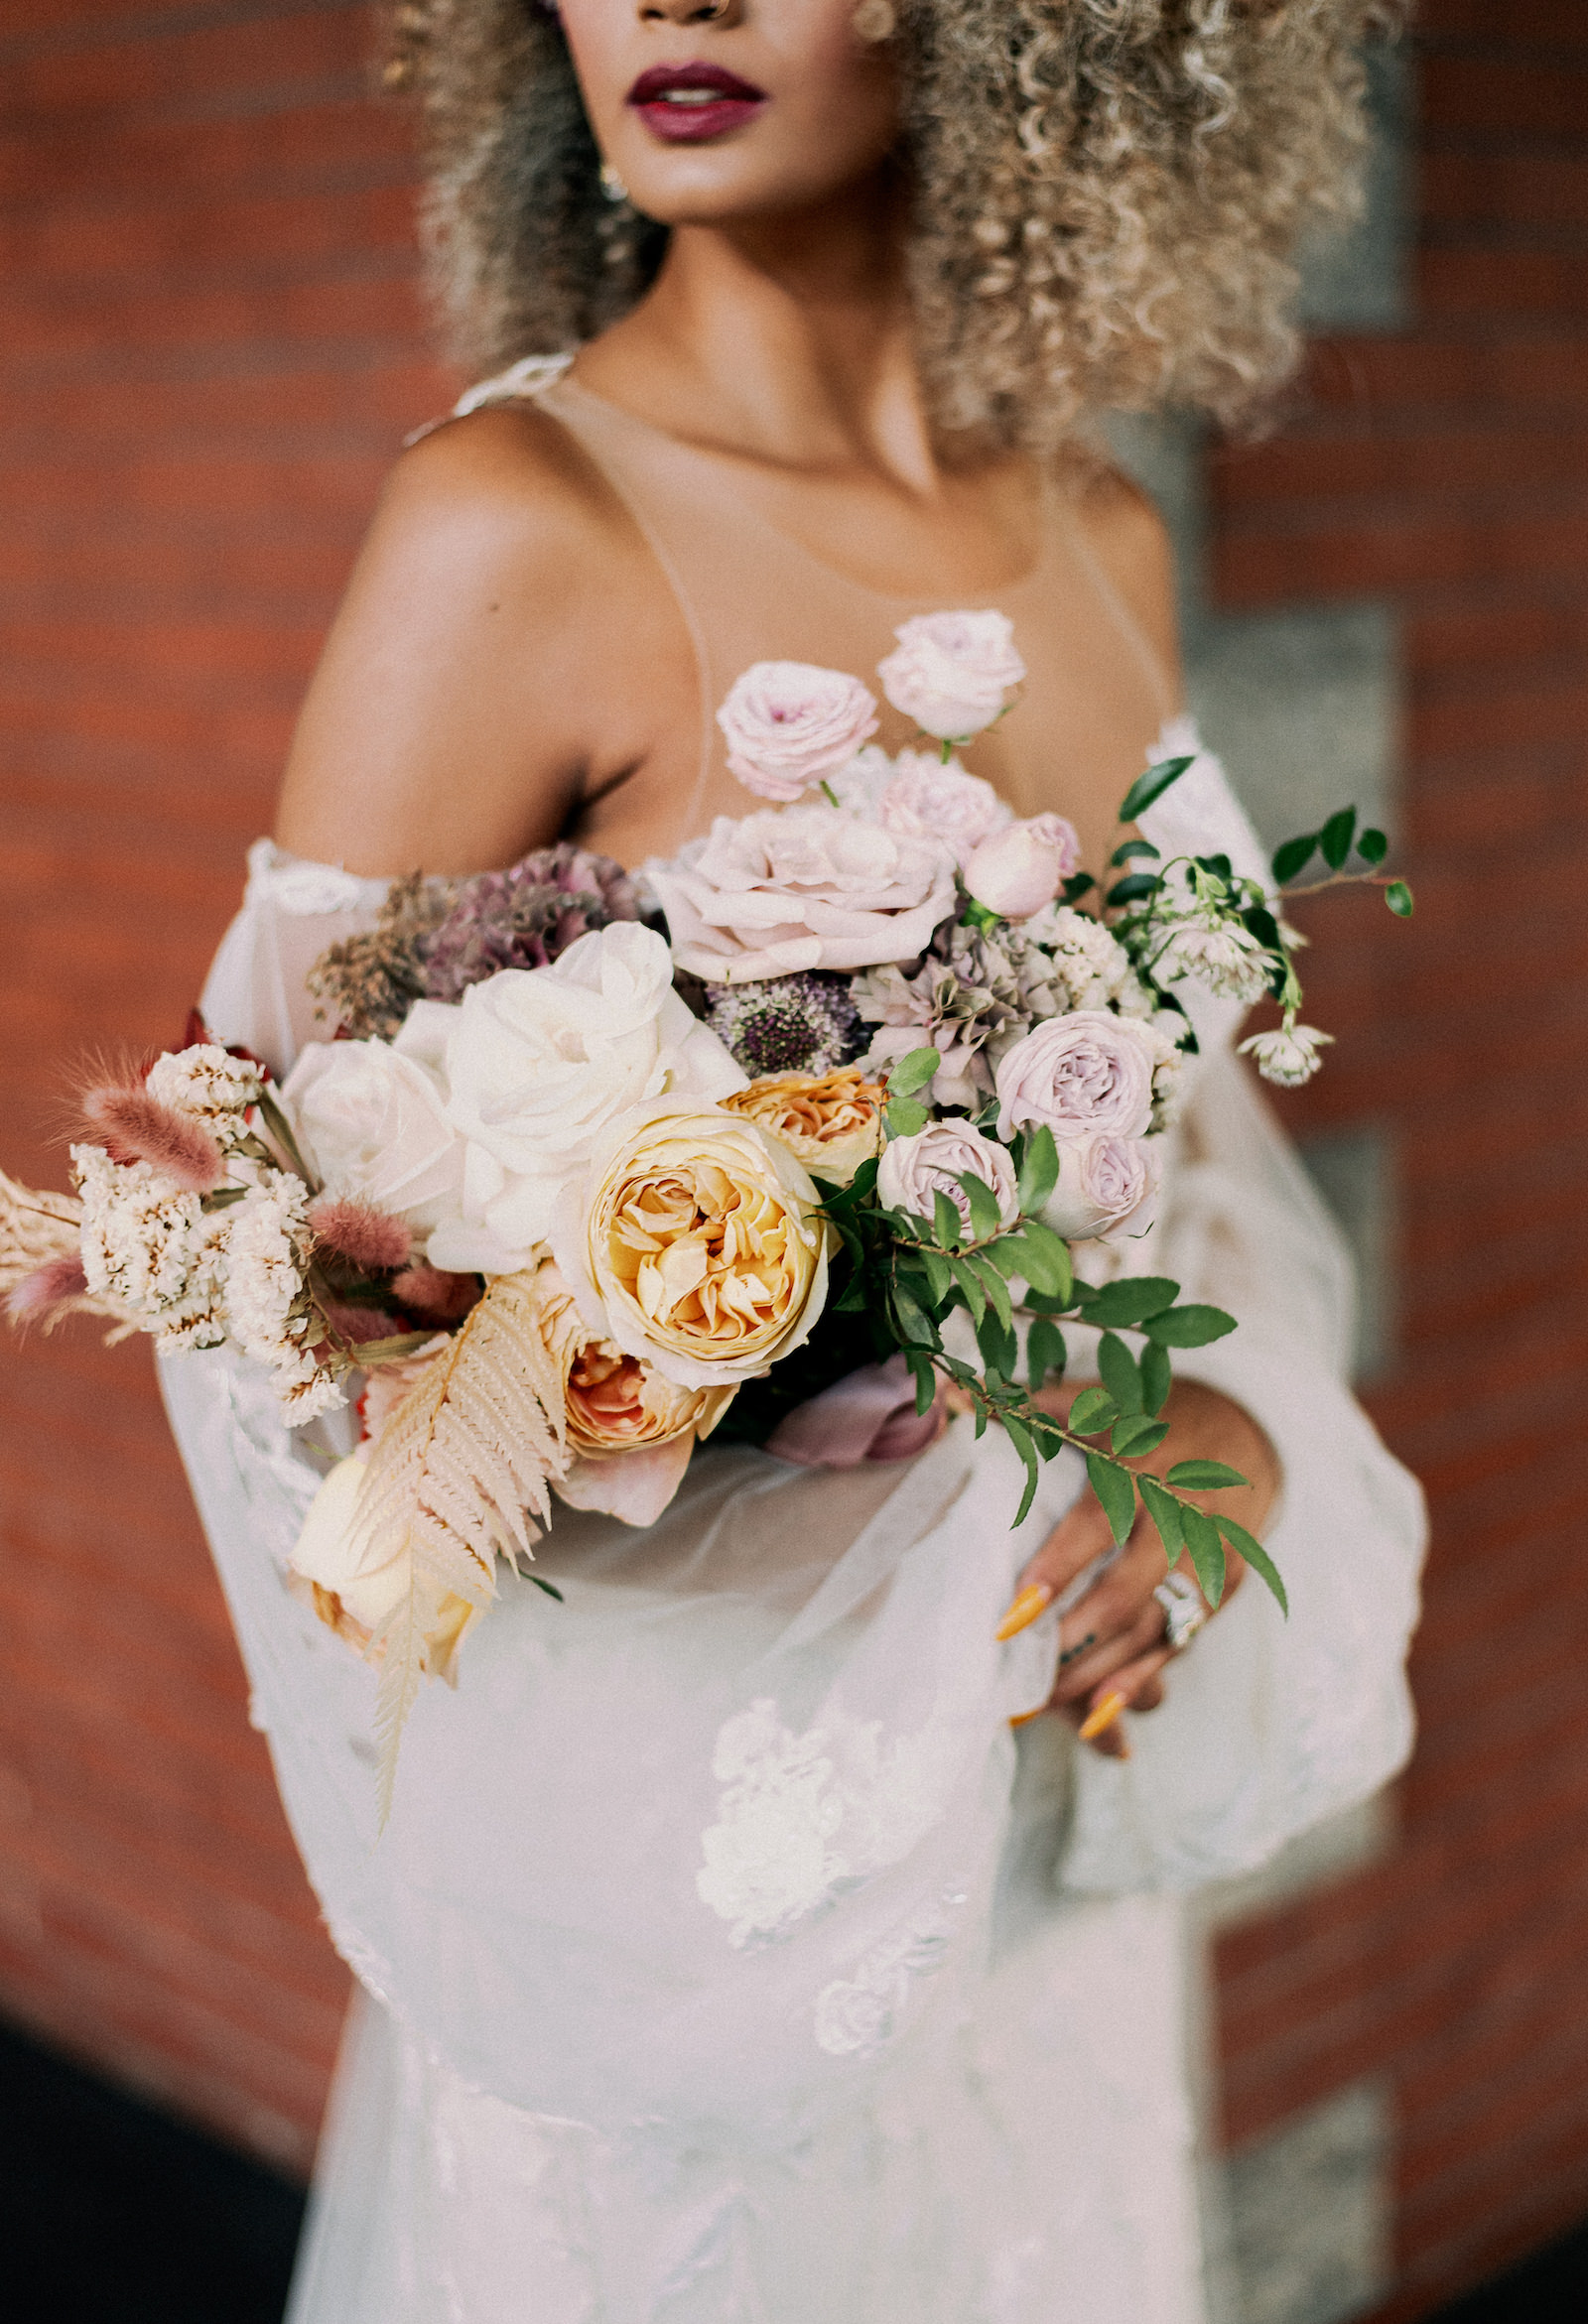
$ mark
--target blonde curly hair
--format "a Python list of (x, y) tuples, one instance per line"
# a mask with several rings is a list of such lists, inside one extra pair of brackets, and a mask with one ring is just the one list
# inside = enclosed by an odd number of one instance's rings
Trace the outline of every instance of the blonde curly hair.
[[(903, 0), (896, 13), (913, 213), (909, 267), (923, 365), (939, 426), (994, 444), (1050, 450), (1087, 416), (1109, 409), (1200, 408), (1227, 425), (1249, 418), (1295, 361), (1293, 246), (1311, 223), (1354, 214), (1365, 130), (1362, 41), (1392, 21), (1396, 0)], [(536, 0), (399, 0), (387, 81), (415, 86), (426, 117), (431, 172), (424, 223), (433, 284), (458, 357), (478, 371), (575, 345), (618, 319), (649, 286), (666, 247), (667, 230), (602, 195), (599, 163), (560, 25)]]

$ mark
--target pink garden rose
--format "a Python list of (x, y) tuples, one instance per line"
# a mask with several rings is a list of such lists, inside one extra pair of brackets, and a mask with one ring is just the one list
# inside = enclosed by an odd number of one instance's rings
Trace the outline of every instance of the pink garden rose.
[(930, 753), (906, 750), (899, 754), (893, 778), (880, 798), (878, 819), (884, 829), (912, 836), (935, 836), (951, 846), (963, 867), (978, 846), (1010, 824), (1013, 813), (987, 781), (971, 775), (955, 763), (943, 764)]
[(667, 920), (675, 961), (686, 972), (710, 983), (733, 984), (814, 969), (848, 969), (912, 959), (924, 950), (935, 928), (955, 910), (954, 857), (942, 841), (890, 833), (831, 808), (812, 806), (716, 820), (709, 835), (687, 843), (674, 860), (645, 866)]
[(1006, 1139), (1016, 1127), (1030, 1123), (1047, 1125), (1059, 1143), (1096, 1136), (1134, 1139), (1146, 1133), (1152, 1115), (1154, 1071), (1159, 1049), (1158, 1038), (1136, 1021), (1103, 1010), (1081, 1010), (1047, 1020), (1009, 1047), (996, 1068), (995, 1090), (999, 1104), (998, 1135)]
[(964, 868), (965, 883), (973, 898), (1008, 920), (1028, 919), (1055, 899), (1062, 883), (1079, 864), (1079, 841), (1073, 826), (1059, 816), (1046, 814), (1010, 825), (986, 839), (974, 849)]
[(1042, 1213), (1043, 1223), (1070, 1241), (1111, 1236), (1128, 1227), (1139, 1233), (1150, 1224), (1151, 1199), (1157, 1190), (1161, 1167), (1156, 1141), (1105, 1134), (1064, 1143), (1059, 1146), (1060, 1169), (1057, 1185)]
[(785, 803), (798, 799), (806, 789), (847, 764), (877, 727), (875, 697), (857, 679), (839, 671), (794, 662), (771, 661), (754, 664), (737, 679), (716, 715), (728, 744), (728, 767), (746, 788), (762, 798)]
[(969, 1201), (959, 1180), (969, 1174), (984, 1181), (997, 1200), (1002, 1226), (1012, 1227), (1020, 1212), (1013, 1160), (1007, 1148), (987, 1137), (966, 1120), (948, 1116), (930, 1123), (918, 1133), (890, 1140), (883, 1151), (876, 1182), (877, 1199), (884, 1208), (901, 1210), (930, 1221), (934, 1215), (934, 1195), (941, 1191), (954, 1206), (966, 1230), (972, 1227)]
[(1004, 709), (1007, 692), (1025, 677), (1025, 666), (1013, 644), (1011, 622), (996, 610), (940, 612), (912, 617), (894, 631), (899, 647), (877, 667), (886, 700), (930, 734), (945, 740), (965, 740), (992, 722)]

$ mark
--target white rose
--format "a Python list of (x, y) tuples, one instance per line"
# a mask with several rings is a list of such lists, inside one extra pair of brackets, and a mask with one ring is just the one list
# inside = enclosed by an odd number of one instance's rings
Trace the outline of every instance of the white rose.
[(1101, 1135), (1059, 1145), (1059, 1174), (1055, 1189), (1042, 1213), (1043, 1223), (1070, 1241), (1117, 1234), (1127, 1227), (1139, 1233), (1150, 1224), (1150, 1201), (1158, 1186), (1162, 1166), (1156, 1140)]
[(992, 722), (1004, 709), (1006, 692), (1025, 677), (1025, 667), (1012, 642), (1012, 625), (1001, 613), (990, 610), (941, 612), (912, 617), (895, 630), (899, 648), (877, 667), (887, 701), (926, 731), (943, 739), (965, 740)]
[(562, 1189), (583, 1172), (596, 1141), (616, 1116), (647, 1100), (686, 1097), (712, 1102), (744, 1086), (746, 1077), (717, 1035), (695, 1019), (672, 987), (672, 963), (662, 937), (637, 922), (617, 922), (580, 938), (549, 968), (501, 971), (465, 992), (446, 1040), (450, 1119), (466, 1141), (463, 1225), (431, 1238), (431, 1263), (456, 1270), (508, 1271), (527, 1263), (533, 1248), (548, 1239)]
[(969, 1199), (958, 1180), (971, 1174), (990, 1187), (998, 1204), (1000, 1224), (1007, 1228), (1020, 1215), (1015, 1171), (1009, 1150), (979, 1132), (969, 1121), (948, 1117), (931, 1123), (920, 1132), (889, 1141), (881, 1158), (876, 1183), (877, 1198), (883, 1208), (900, 1210), (931, 1222), (934, 1216), (934, 1195), (941, 1191), (955, 1207), (964, 1229), (972, 1229)]
[(1154, 1069), (1159, 1060), (1160, 1039), (1148, 1026), (1102, 1010), (1082, 1010), (1047, 1020), (1012, 1045), (999, 1061), (995, 1075), (999, 1136), (1007, 1138), (1018, 1125), (1044, 1123), (1060, 1142), (1099, 1134), (1133, 1139), (1146, 1132), (1152, 1113)]
[(836, 670), (793, 662), (771, 661), (753, 665), (736, 680), (716, 716), (728, 743), (728, 767), (748, 790), (778, 803), (794, 801), (810, 786), (847, 765), (877, 726), (875, 699), (858, 679)]
[[(302, 1051), (280, 1094), (305, 1160), (331, 1194), (356, 1198), (407, 1222), (420, 1238), (461, 1215), (465, 1148), (448, 1114), (446, 1084), (438, 1072), (411, 1052), (406, 1026), (395, 1046), (376, 1040), (312, 1043)], [(429, 1003), (424, 1028), (429, 1031), (432, 1012), (454, 1018), (460, 1012)]]
[(888, 833), (832, 808), (809, 806), (733, 820), (719, 817), (706, 837), (688, 843), (671, 863), (650, 862), (645, 871), (665, 913), (678, 966), (708, 982), (731, 984), (814, 969), (849, 969), (916, 958), (955, 906), (955, 865), (951, 850), (938, 839)]
[(980, 844), (1010, 824), (1013, 812), (987, 781), (968, 773), (954, 761), (944, 765), (930, 753), (906, 750), (899, 754), (893, 778), (881, 797), (878, 818), (884, 829), (916, 837), (936, 837), (951, 845), (962, 867)]

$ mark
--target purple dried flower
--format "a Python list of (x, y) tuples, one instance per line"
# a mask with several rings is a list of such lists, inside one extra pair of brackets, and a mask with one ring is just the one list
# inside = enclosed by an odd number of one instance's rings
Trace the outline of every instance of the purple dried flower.
[(708, 985), (706, 1020), (751, 1078), (787, 1072), (827, 1074), (850, 1062), (866, 1043), (846, 976), (830, 972), (812, 971), (732, 986)]
[(458, 883), (449, 913), (425, 944), (425, 993), (431, 999), (455, 1003), (467, 988), (504, 969), (546, 967), (582, 935), (619, 920), (636, 920), (641, 916), (632, 880), (616, 861), (565, 841), (530, 853), (508, 869), (480, 874)]

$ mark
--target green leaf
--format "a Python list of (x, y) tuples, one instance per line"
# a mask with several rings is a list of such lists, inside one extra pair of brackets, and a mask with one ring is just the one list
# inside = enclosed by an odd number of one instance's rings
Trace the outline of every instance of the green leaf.
[(1161, 761), (1150, 767), (1132, 784), (1120, 806), (1117, 820), (1122, 823), (1129, 823), (1135, 820), (1170, 788), (1193, 763), (1192, 756), (1182, 756)]
[(1187, 1551), (1191, 1557), (1198, 1581), (1211, 1607), (1217, 1608), (1222, 1598), (1225, 1583), (1226, 1563), (1224, 1545), (1218, 1527), (1205, 1512), (1187, 1504), (1180, 1510)]
[(891, 1303), (902, 1345), (935, 1348), (941, 1344), (937, 1329), (903, 1282), (895, 1280), (891, 1290)]
[(997, 1198), (986, 1181), (971, 1171), (959, 1175), (959, 1183), (966, 1195), (970, 1208), (973, 1232), (976, 1240), (986, 1240), (999, 1233), (1002, 1224), (1002, 1217)]
[(1114, 1429), (1111, 1440), (1113, 1452), (1122, 1458), (1135, 1458), (1153, 1452), (1169, 1434), (1169, 1424), (1137, 1413), (1125, 1416)]
[(1150, 1340), (1143, 1348), (1139, 1358), (1143, 1410), (1154, 1417), (1161, 1411), (1172, 1384), (1171, 1362), (1166, 1350)]
[(565, 1603), (563, 1592), (550, 1582), (538, 1575), (530, 1573), (525, 1578), (532, 1582), (535, 1586), (560, 1604)]
[(1151, 1316), (1144, 1321), (1141, 1328), (1156, 1343), (1167, 1348), (1196, 1348), (1220, 1339), (1236, 1329), (1236, 1320), (1223, 1311), (1208, 1305), (1189, 1303)]
[(1241, 918), (1248, 931), (1269, 952), (1282, 953), (1282, 946), (1276, 921), (1266, 907), (1257, 906), (1243, 911)]
[(929, 1356), (918, 1351), (908, 1350), (904, 1353), (915, 1383), (917, 1417), (924, 1417), (931, 1407), (936, 1393), (936, 1372)]
[(1134, 1357), (1122, 1340), (1111, 1332), (1105, 1334), (1100, 1343), (1098, 1353), (1098, 1369), (1103, 1382), (1123, 1414), (1140, 1414), (1144, 1407), (1141, 1375)]
[(1160, 1536), (1168, 1563), (1171, 1567), (1177, 1563), (1185, 1548), (1181, 1503), (1156, 1480), (1143, 1474), (1136, 1482), (1145, 1506)]
[(1357, 819), (1355, 806), (1341, 810), (1330, 816), (1322, 828), (1319, 843), (1326, 862), (1335, 870), (1342, 868), (1350, 852)]
[(1005, 1381), (1012, 1379), (1018, 1360), (1018, 1344), (1014, 1333), (990, 1307), (977, 1325), (977, 1342), (988, 1372)]
[(1022, 1214), (1038, 1213), (1051, 1195), (1058, 1179), (1059, 1161), (1056, 1145), (1051, 1132), (1044, 1124), (1026, 1133), (1023, 1143), (1018, 1172), (1018, 1200)]
[(1414, 902), (1411, 890), (1404, 880), (1394, 880), (1385, 891), (1387, 906), (1397, 917), (1408, 918), (1413, 914)]
[(923, 1246), (919, 1253), (920, 1264), (926, 1277), (933, 1306), (940, 1306), (951, 1290), (953, 1278), (946, 1258), (937, 1250), (929, 1246)]
[[(1108, 1327), (1133, 1327), (1142, 1325), (1147, 1318), (1155, 1318), (1176, 1299), (1179, 1289), (1178, 1283), (1164, 1277), (1123, 1277), (1093, 1292), (1084, 1302), (1084, 1316), (1088, 1323)], [(1077, 1285), (1077, 1295), (1092, 1288)]]
[(1106, 1515), (1116, 1542), (1123, 1544), (1127, 1538), (1134, 1521), (1136, 1502), (1134, 1482), (1129, 1475), (1096, 1452), (1086, 1455), (1086, 1464), (1092, 1488)]
[(939, 1069), (942, 1057), (935, 1047), (922, 1047), (907, 1053), (888, 1071), (887, 1086), (891, 1097), (908, 1097), (928, 1084)]
[(1093, 874), (1085, 872), (1077, 872), (1066, 879), (1060, 891), (1060, 900), (1066, 905), (1073, 906), (1097, 883)]
[(890, 1138), (914, 1135), (924, 1128), (929, 1117), (927, 1108), (912, 1098), (890, 1098), (885, 1108), (885, 1125)]
[(1167, 1481), (1170, 1485), (1184, 1491), (1220, 1489), (1229, 1486), (1245, 1485), (1251, 1482), (1243, 1473), (1223, 1463), (1201, 1459), (1190, 1459), (1178, 1463), (1169, 1470)]
[(879, 1159), (873, 1156), (861, 1163), (845, 1193), (845, 1197), (852, 1206), (857, 1205), (873, 1192), (879, 1167)]
[(942, 1190), (934, 1191), (934, 1233), (939, 1249), (948, 1250), (956, 1248), (963, 1237), (964, 1227), (958, 1209)]
[(1119, 867), (1135, 858), (1158, 859), (1161, 852), (1151, 841), (1139, 837), (1126, 839), (1115, 849), (1110, 859), (1111, 867)]
[(1041, 1388), (1051, 1373), (1063, 1374), (1067, 1360), (1067, 1350), (1063, 1336), (1058, 1327), (1045, 1317), (1037, 1317), (1030, 1325), (1027, 1341), (1028, 1375), (1033, 1393)]
[(833, 1313), (849, 1313), (863, 1312), (868, 1304), (867, 1286), (863, 1276), (858, 1272), (841, 1297), (834, 1303)]
[(1016, 1528), (1024, 1521), (1033, 1500), (1039, 1478), (1039, 1463), (1036, 1449), (1029, 1431), (1019, 1419), (1011, 1414), (1005, 1414), (1002, 1419), (1005, 1432), (1019, 1454), (1026, 1471), (1025, 1487), (1012, 1524)]
[(1155, 896), (1162, 885), (1158, 874), (1137, 871), (1129, 873), (1115, 883), (1107, 892), (1104, 901), (1109, 908), (1120, 908)]
[(967, 1260), (957, 1256), (951, 1256), (948, 1262), (955, 1281), (965, 1298), (975, 1324), (979, 1326), (987, 1306), (987, 1298), (982, 1282)]
[(1082, 1390), (1072, 1406), (1068, 1426), (1075, 1435), (1086, 1437), (1110, 1428), (1120, 1416), (1118, 1408), (1106, 1391), (1099, 1386)]
[(1371, 865), (1377, 865), (1385, 859), (1389, 845), (1387, 836), (1380, 830), (1370, 827), (1359, 833), (1356, 841), (1357, 850), (1360, 856)]
[(1281, 886), (1296, 876), (1311, 858), (1318, 844), (1318, 835), (1312, 834), (1292, 838), (1279, 845), (1272, 857), (1272, 871), (1275, 882)]
[(965, 1262), (975, 1268), (989, 1302), (997, 1315), (1002, 1328), (1007, 1332), (1012, 1326), (1012, 1305), (1007, 1286), (998, 1270), (980, 1253)]
[(1035, 1219), (1028, 1219), (1018, 1234), (1010, 1238), (1021, 1259), (1021, 1270), (1036, 1291), (1069, 1303), (1074, 1287), (1073, 1271), (1068, 1247), (1062, 1238)]
[(1284, 1614), (1288, 1615), (1288, 1601), (1281, 1577), (1263, 1547), (1248, 1530), (1232, 1519), (1219, 1514), (1213, 1519), (1223, 1536), (1257, 1573), (1270, 1591)]

